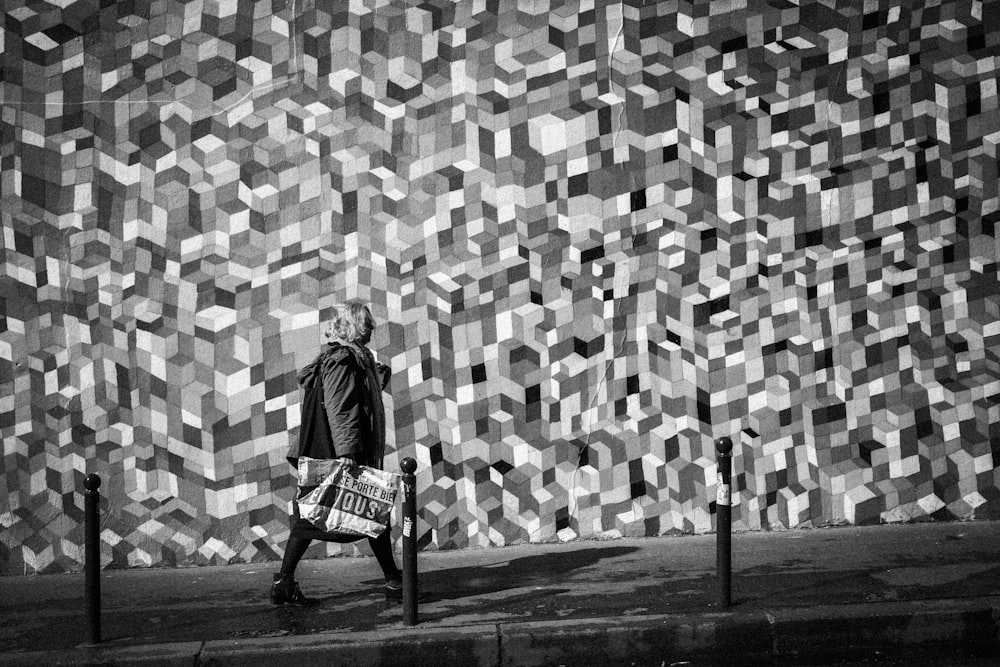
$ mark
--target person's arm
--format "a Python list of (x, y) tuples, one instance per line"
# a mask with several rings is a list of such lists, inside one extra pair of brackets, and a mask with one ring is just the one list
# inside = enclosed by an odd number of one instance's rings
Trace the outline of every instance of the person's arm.
[(357, 458), (362, 454), (361, 427), (363, 416), (362, 393), (358, 381), (358, 369), (352, 355), (346, 350), (341, 349), (333, 352), (324, 360), (323, 369), (324, 401), (330, 426), (335, 456), (343, 458)]
[(314, 384), (312, 376), (317, 373), (323, 358), (323, 354), (321, 353), (314, 358), (314, 360), (297, 372), (297, 382), (300, 387), (305, 387), (307, 383), (309, 387), (314, 386)]

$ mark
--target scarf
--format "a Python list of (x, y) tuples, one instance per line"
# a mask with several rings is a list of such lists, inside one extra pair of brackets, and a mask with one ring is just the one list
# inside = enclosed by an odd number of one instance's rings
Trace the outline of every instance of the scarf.
[(384, 406), (381, 393), (382, 389), (374, 358), (369, 348), (353, 343), (342, 343), (352, 349), (364, 369), (366, 378), (366, 386), (368, 399), (367, 403), (372, 420), (374, 441), (372, 448), (372, 460), (370, 464), (378, 469), (382, 469), (386, 442), (386, 428)]

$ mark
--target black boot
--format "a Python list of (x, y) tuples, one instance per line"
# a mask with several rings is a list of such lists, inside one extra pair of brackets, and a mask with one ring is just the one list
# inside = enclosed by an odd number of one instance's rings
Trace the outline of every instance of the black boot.
[(271, 600), (273, 604), (279, 605), (302, 606), (310, 605), (318, 603), (318, 600), (305, 597), (301, 591), (299, 585), (290, 575), (278, 573), (274, 575), (274, 582), (271, 589)]
[[(401, 603), (403, 590), (402, 581), (402, 574), (400, 573), (397, 577), (387, 578), (386, 582), (384, 586), (385, 598), (387, 602)], [(425, 591), (421, 591), (418, 584), (417, 597), (417, 602), (426, 601), (429, 597)]]

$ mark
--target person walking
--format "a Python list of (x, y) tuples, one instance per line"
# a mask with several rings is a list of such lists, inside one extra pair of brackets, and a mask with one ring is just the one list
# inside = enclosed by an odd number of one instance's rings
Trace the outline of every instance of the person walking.
[[(296, 471), (299, 456), (317, 459), (349, 459), (359, 464), (382, 469), (386, 440), (385, 414), (381, 393), (387, 386), (391, 372), (390, 367), (376, 362), (368, 346), (376, 323), (368, 306), (362, 301), (355, 300), (335, 306), (333, 318), (325, 334), (328, 340), (315, 359), (298, 373), (298, 384), (303, 390), (303, 418), (297, 443), (293, 444), (287, 458)], [(296, 568), (312, 540), (350, 542), (360, 538), (328, 533), (301, 518), (297, 500), (293, 502), (290, 518), (291, 530), (280, 568), (271, 587), (271, 602), (277, 605), (307, 605), (318, 602), (304, 595), (294, 577)], [(371, 549), (384, 575), (386, 600), (399, 602), (402, 598), (402, 575), (394, 560), (389, 528), (378, 537), (368, 538)], [(311, 408), (325, 413), (329, 426), (328, 430), (321, 419), (305, 422)]]

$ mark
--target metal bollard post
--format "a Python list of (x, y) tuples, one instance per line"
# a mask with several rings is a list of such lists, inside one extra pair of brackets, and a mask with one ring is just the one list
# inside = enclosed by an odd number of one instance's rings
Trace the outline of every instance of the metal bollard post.
[(416, 514), (416, 482), (415, 473), (418, 464), (413, 458), (407, 457), (401, 461), (403, 493), (402, 510), (403, 516), (402, 535), (402, 587), (403, 624), (407, 626), (414, 626), (418, 623), (417, 602), (417, 557)]
[(728, 608), (731, 604), (731, 454), (733, 446), (732, 441), (729, 437), (721, 437), (715, 443), (718, 470), (717, 477), (717, 496), (716, 500), (717, 522), (717, 576), (719, 584), (719, 606)]
[(85, 607), (90, 643), (96, 644), (101, 642), (101, 614), (99, 516), (100, 488), (101, 480), (97, 474), (90, 474), (84, 480), (85, 492), (84, 538), (85, 542)]

